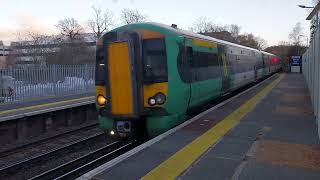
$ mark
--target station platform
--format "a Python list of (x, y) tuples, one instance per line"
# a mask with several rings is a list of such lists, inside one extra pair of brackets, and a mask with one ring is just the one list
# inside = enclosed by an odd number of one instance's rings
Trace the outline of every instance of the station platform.
[(19, 101), (10, 103), (0, 104), (0, 122), (19, 118), (26, 116), (34, 115), (63, 109), (73, 107), (89, 104), (95, 103), (95, 99), (94, 94), (90, 93), (81, 93), (83, 94), (65, 95), (66, 96), (49, 97), (39, 98), (26, 100), (24, 101)]
[(297, 179), (320, 180), (320, 145), (315, 117), (313, 114), (310, 99), (304, 79), (302, 74), (276, 74), (263, 82), (236, 96), (206, 111), (175, 128), (147, 142), (103, 165), (85, 174), (77, 179), (93, 179), (97, 180), (108, 179), (142, 179), (146, 180), (153, 179), (213, 179), (222, 180), (226, 179), (239, 180), (257, 179), (261, 180), (288, 179), (293, 180)]

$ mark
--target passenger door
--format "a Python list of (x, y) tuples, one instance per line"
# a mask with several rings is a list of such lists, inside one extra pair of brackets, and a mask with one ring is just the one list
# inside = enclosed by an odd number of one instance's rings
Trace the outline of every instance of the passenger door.
[(193, 60), (194, 56), (194, 52), (192, 46), (186, 46), (186, 60), (188, 64), (189, 74), (189, 78), (190, 96), (190, 101), (189, 106), (193, 106), (193, 102), (194, 104), (198, 99), (198, 90), (196, 82), (196, 72), (194, 68)]
[(222, 94), (224, 94), (230, 90), (231, 86), (230, 69), (229, 62), (225, 53), (223, 52), (221, 53), (219, 53), (219, 57), (221, 66), (219, 66), (223, 69), (222, 78), (222, 91), (221, 89)]

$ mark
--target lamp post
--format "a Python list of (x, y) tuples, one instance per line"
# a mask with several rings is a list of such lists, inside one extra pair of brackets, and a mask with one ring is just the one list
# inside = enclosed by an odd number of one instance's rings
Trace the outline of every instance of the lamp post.
[[(304, 9), (312, 9), (316, 7), (312, 6), (300, 5), (299, 5), (297, 6)], [(309, 45), (309, 41), (308, 37), (307, 37), (303, 35), (299, 35), (298, 39), (300, 36), (303, 36), (307, 38), (307, 48)]]

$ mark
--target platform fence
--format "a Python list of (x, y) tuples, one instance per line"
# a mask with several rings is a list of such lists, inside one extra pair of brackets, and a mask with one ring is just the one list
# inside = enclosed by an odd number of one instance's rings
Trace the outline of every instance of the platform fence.
[(319, 138), (320, 136), (320, 89), (319, 85), (320, 77), (320, 28), (318, 28), (315, 32), (313, 38), (310, 43), (309, 47), (303, 56), (302, 61), (302, 71), (306, 80), (310, 94), (311, 99), (314, 110), (314, 114), (317, 118), (318, 130)]
[(95, 69), (94, 64), (84, 64), (82, 65), (66, 65), (26, 66), (12, 66), (6, 69), (0, 69), (0, 104), (23, 101), (34, 99), (69, 95), (76, 94), (87, 93), (91, 93), (93, 94), (95, 90), (94, 85), (94, 74)]

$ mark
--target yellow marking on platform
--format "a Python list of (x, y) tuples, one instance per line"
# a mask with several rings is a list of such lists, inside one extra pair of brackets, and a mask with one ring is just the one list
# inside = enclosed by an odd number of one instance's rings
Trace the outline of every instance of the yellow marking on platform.
[(157, 179), (161, 180), (163, 179), (167, 180), (172, 179), (176, 179), (180, 175), (188, 168), (204, 153), (212, 146), (218, 142), (226, 133), (236, 126), (243, 117), (248, 113), (255, 108), (255, 107), (263, 98), (267, 96), (270, 91), (283, 79), (284, 75), (283, 74), (280, 76), (270, 84), (253, 97), (243, 104), (237, 109), (215, 126), (210, 129), (202, 135), (180, 150), (165, 161), (152, 170), (141, 179), (146, 180), (153, 180)]
[(82, 102), (81, 100), (87, 100), (85, 99), (89, 100), (92, 99), (92, 100), (94, 99), (93, 96), (89, 96), (91, 97), (84, 97), (82, 98), (69, 100), (56, 102), (51, 103), (43, 104), (32, 106), (9, 110), (1, 111), (0, 114), (1, 115), (14, 112), (26, 110), (31, 110), (37, 108), (52, 106), (57, 105), (62, 105), (66, 103), (70, 103), (79, 101)]

